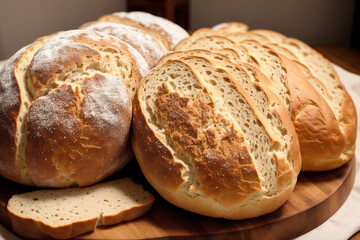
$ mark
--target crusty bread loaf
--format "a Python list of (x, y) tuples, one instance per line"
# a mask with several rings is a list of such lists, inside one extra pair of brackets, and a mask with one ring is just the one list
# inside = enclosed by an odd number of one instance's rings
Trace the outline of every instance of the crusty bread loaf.
[(341, 83), (339, 78), (331, 63), (320, 54), (303, 42), (299, 40), (287, 37), (279, 33), (268, 30), (259, 29), (250, 31), (257, 34), (262, 35), (270, 39), (273, 44), (269, 46), (278, 51), (281, 51), (281, 47), (292, 53), (287, 55), (288, 58), (296, 62), (298, 66), (308, 77), (313, 86), (325, 99), (335, 115), (345, 141), (345, 145), (341, 155), (330, 158), (320, 162), (319, 161), (315, 161), (307, 166), (304, 166), (304, 170), (326, 170), (335, 168), (341, 166), (350, 160), (354, 153), (355, 149), (356, 131), (353, 130), (357, 128), (357, 122), (355, 106), (352, 100), (344, 87)]
[[(136, 157), (145, 176), (152, 185), (165, 199), (178, 206), (194, 212), (214, 217), (233, 219), (239, 219), (258, 216), (275, 210), (286, 201), (295, 185), (301, 162), (298, 140), (285, 107), (277, 97), (260, 82), (264, 75), (252, 73), (256, 81), (252, 82), (249, 75), (237, 65), (222, 65), (215, 62), (216, 56), (207, 58), (205, 53), (203, 56), (190, 56), (171, 61), (171, 56), (160, 65), (153, 69), (140, 85), (134, 105), (132, 144)], [(231, 69), (239, 74), (236, 77), (227, 70)]]
[(151, 14), (143, 12), (136, 11), (132, 12), (117, 12), (110, 14), (104, 15), (97, 20), (102, 21), (120, 23), (143, 29), (151, 34), (162, 46), (164, 51), (168, 51), (173, 49), (176, 44), (181, 40), (189, 36), (189, 34), (182, 28), (178, 25), (164, 18), (155, 16)]
[(88, 30), (73, 30), (42, 38), (16, 53), (5, 65), (0, 73), (0, 130), (2, 141), (0, 141), (0, 174), (13, 181), (24, 184), (51, 187), (87, 186), (101, 180), (123, 167), (133, 157), (128, 138), (132, 113), (131, 97), (135, 93), (139, 80), (148, 70), (146, 62), (138, 63), (139, 53), (137, 59), (133, 54), (136, 50), (120, 40), (111, 36)]
[(241, 44), (246, 47), (259, 64), (260, 70), (274, 82), (275, 87), (273, 91), (280, 96), (283, 101), (287, 106), (299, 138), (302, 158), (302, 170), (308, 170), (310, 166), (319, 166), (329, 159), (337, 159), (344, 148), (344, 139), (334, 114), (324, 98), (315, 90), (311, 84), (293, 62), (281, 55), (255, 41), (250, 40), (241, 42)]
[(154, 67), (157, 61), (163, 56), (165, 52), (154, 38), (148, 33), (139, 28), (135, 28), (130, 26), (116, 23), (95, 21), (87, 23), (81, 26), (80, 29), (85, 29), (97, 31), (114, 36), (120, 39), (129, 44), (139, 52), (143, 56), (150, 68)]
[[(243, 57), (236, 59), (227, 54), (233, 62), (241, 65), (241, 62), (246, 62), (258, 67), (272, 80), (276, 82), (273, 90), (279, 95), (288, 108), (298, 132), (302, 151), (302, 157), (303, 161), (302, 170), (314, 170), (319, 171), (333, 169), (343, 165), (350, 159), (354, 144), (347, 144), (350, 142), (354, 143), (356, 134), (349, 134), (352, 136), (345, 136), (344, 128), (340, 122), (336, 113), (338, 110), (333, 106), (339, 103), (339, 97), (336, 98), (330, 94), (332, 88), (326, 87), (325, 83), (319, 80), (305, 64), (299, 60), (297, 54), (286, 47), (286, 44), (278, 44), (270, 41), (278, 41), (286, 37), (271, 31), (262, 30), (258, 30), (245, 33), (235, 32), (227, 34), (224, 36), (209, 35), (193, 39), (190, 44), (184, 40), (175, 47), (176, 50), (207, 49), (211, 51), (215, 50), (219, 53), (226, 54), (219, 51), (223, 45), (231, 49), (231, 45), (242, 46), (250, 57), (250, 61), (244, 61)], [(341, 110), (349, 113), (347, 127), (356, 127), (356, 118), (354, 114), (352, 102), (348, 99), (343, 104), (349, 101), (349, 110)], [(292, 70), (288, 73), (290, 77), (286, 77), (287, 73), (287, 66)], [(285, 58), (287, 57), (294, 61), (289, 61)], [(312, 54), (306, 53), (305, 56)], [(228, 38), (232, 38), (230, 42)], [(260, 34), (263, 32), (267, 34)]]
[(97, 226), (107, 226), (134, 219), (139, 217), (149, 211), (154, 201), (153, 196), (148, 192), (144, 191), (141, 185), (137, 185), (129, 178), (124, 178), (94, 185), (87, 188), (78, 188), (51, 190), (41, 190), (15, 195), (9, 200), (7, 206), (13, 229), (18, 234), (26, 238), (39, 239), (48, 239), (49, 237), (57, 239), (64, 239), (71, 238), (90, 231), (94, 231)]

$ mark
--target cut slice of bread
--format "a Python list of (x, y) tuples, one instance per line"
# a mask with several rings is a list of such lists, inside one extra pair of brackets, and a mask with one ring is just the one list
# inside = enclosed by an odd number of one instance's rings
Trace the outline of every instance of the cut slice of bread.
[(76, 188), (52, 190), (41, 190), (15, 195), (9, 200), (7, 207), (12, 224), (13, 230), (18, 234), (24, 237), (36, 239), (48, 238), (65, 239), (73, 237), (90, 231), (94, 231), (97, 226), (109, 226), (124, 221), (128, 221), (139, 217), (149, 211), (154, 201), (154, 197), (148, 192), (144, 191), (141, 185), (137, 185), (129, 178), (125, 178), (102, 183), (86, 188)]
[[(258, 64), (250, 56), (246, 48), (238, 45), (233, 41), (226, 37), (217, 35), (210, 35), (206, 36), (200, 37), (192, 41), (190, 45), (189, 44), (180, 42), (175, 48), (175, 51), (182, 51), (196, 49), (204, 49), (223, 54), (227, 55), (232, 61), (241, 63), (246, 62), (254, 65)], [(228, 50), (231, 49), (236, 52), (236, 55), (233, 54)]]
[[(285, 202), (294, 187), (300, 164), (299, 146), (293, 126), (284, 106), (275, 96), (266, 95), (261, 87), (250, 81), (253, 91), (248, 91), (228, 72), (223, 68), (216, 68), (211, 60), (204, 57), (193, 56), (174, 60), (170, 59), (157, 67), (147, 76), (141, 84), (134, 105), (132, 145), (138, 161), (146, 178), (165, 199), (178, 206), (207, 216), (240, 219), (258, 216), (275, 210)], [(255, 97), (262, 97), (263, 104), (259, 108), (254, 101)], [(239, 68), (242, 78), (250, 79), (247, 73)], [(267, 111), (272, 114), (265, 116)]]
[(241, 41), (248, 40), (252, 40), (256, 41), (260, 43), (266, 43), (270, 41), (266, 36), (263, 36), (259, 34), (246, 32), (247, 33), (242, 33), (237, 32), (233, 33), (230, 33), (225, 35), (226, 37), (230, 39), (236, 43), (240, 43)]
[(294, 62), (255, 41), (250, 40), (241, 42), (249, 51), (250, 55), (258, 61), (260, 69), (269, 79), (273, 81), (275, 87), (272, 89), (283, 101), (287, 106), (298, 135), (301, 148), (302, 160), (302, 170), (326, 170), (335, 168), (344, 164), (344, 162), (338, 160), (344, 149), (345, 140), (335, 116), (330, 107), (325, 100), (315, 89)]

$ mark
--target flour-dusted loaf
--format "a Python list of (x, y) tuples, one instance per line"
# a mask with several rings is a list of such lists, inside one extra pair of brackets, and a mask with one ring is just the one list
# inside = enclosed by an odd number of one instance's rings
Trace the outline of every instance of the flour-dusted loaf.
[(173, 49), (176, 44), (183, 39), (189, 36), (189, 35), (183, 28), (176, 24), (164, 18), (156, 16), (145, 12), (135, 11), (133, 12), (117, 12), (109, 14), (103, 16), (98, 19), (100, 21), (113, 22), (128, 25), (142, 29), (150, 33), (163, 47), (164, 51), (168, 51)]
[(124, 178), (97, 184), (93, 186), (85, 188), (58, 189), (56, 190), (41, 190), (15, 195), (10, 198), (7, 206), (13, 229), (18, 234), (26, 238), (39, 239), (48, 239), (49, 237), (57, 239), (65, 239), (74, 237), (87, 232), (94, 231), (97, 226), (107, 226), (134, 219), (141, 216), (151, 209), (155, 198), (148, 192), (143, 189), (141, 185), (136, 184), (129, 178)]
[(102, 22), (96, 21), (87, 23), (79, 28), (97, 31), (117, 37), (129, 44), (137, 50), (144, 58), (148, 64), (151, 69), (156, 63), (165, 53), (157, 41), (147, 32), (141, 29), (122, 24), (107, 22)]
[[(97, 182), (122, 168), (133, 156), (128, 138), (132, 114), (132, 98), (142, 77), (149, 69), (141, 55), (129, 45), (112, 36), (89, 30), (72, 30), (41, 38), (18, 52), (7, 62), (0, 72), (0, 174), (6, 178), (19, 183), (47, 187), (85, 186)], [(137, 61), (142, 58), (142, 62)]]
[(189, 55), (183, 54), (168, 55), (141, 83), (134, 103), (132, 143), (135, 155), (146, 178), (159, 193), (170, 202), (185, 209), (208, 216), (235, 219), (254, 217), (274, 211), (286, 201), (295, 186), (301, 163), (298, 140), (295, 131), (285, 107), (281, 102), (262, 82), (270, 82), (266, 80), (261, 81), (265, 76), (255, 69), (251, 76), (245, 70), (228, 60), (226, 66), (214, 60), (218, 57), (227, 58), (223, 55), (216, 55), (212, 57), (210, 52), (201, 56)]

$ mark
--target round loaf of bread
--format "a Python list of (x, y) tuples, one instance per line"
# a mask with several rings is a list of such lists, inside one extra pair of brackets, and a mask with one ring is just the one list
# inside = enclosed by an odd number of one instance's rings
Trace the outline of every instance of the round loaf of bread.
[(141, 82), (133, 106), (132, 144), (136, 158), (146, 178), (163, 197), (173, 204), (190, 211), (208, 216), (232, 219), (241, 219), (259, 216), (276, 210), (288, 199), (295, 185), (301, 164), (301, 160), (298, 139), (285, 106), (281, 102), (266, 85), (271, 83), (261, 72), (249, 65), (240, 66), (233, 64), (225, 56), (209, 52), (196, 56), (197, 52), (193, 52), (187, 56), (185, 52), (180, 54), (174, 53), (167, 56), (163, 63), (152, 70)]
[(133, 156), (128, 138), (132, 114), (132, 104), (131, 97), (136, 90), (141, 77), (149, 69), (137, 62), (138, 58), (132, 54), (137, 50), (132, 49), (120, 40), (111, 36), (88, 30), (73, 30), (41, 38), (17, 52), (0, 71), (0, 174), (13, 181), (24, 184), (48, 187), (86, 186), (99, 181), (123, 167)]

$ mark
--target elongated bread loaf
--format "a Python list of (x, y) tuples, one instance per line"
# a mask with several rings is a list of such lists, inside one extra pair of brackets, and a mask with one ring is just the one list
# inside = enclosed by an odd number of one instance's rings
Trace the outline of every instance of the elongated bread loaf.
[(129, 178), (124, 178), (107, 182), (84, 188), (77, 188), (53, 190), (41, 190), (15, 195), (10, 199), (7, 206), (13, 229), (18, 234), (26, 238), (39, 239), (48, 239), (49, 237), (57, 239), (64, 239), (71, 238), (90, 231), (94, 231), (97, 226), (107, 226), (116, 224), (120, 222), (127, 221), (137, 218), (149, 211), (154, 201), (153, 197), (150, 193), (143, 190), (142, 186), (136, 184)]
[[(301, 163), (298, 140), (295, 131), (285, 107), (277, 97), (258, 80), (266, 76), (254, 70), (252, 77), (258, 81), (251, 81), (248, 73), (235, 64), (226, 67), (214, 61), (217, 56), (207, 58), (203, 56), (186, 56), (172, 61), (170, 56), (167, 61), (153, 69), (140, 85), (134, 106), (132, 144), (136, 157), (143, 172), (147, 179), (160, 194), (171, 203), (191, 211), (209, 216), (233, 219), (240, 219), (258, 216), (275, 210), (285, 202), (295, 186)], [(238, 74), (236, 78), (229, 72), (231, 68)]]
[[(141, 78), (148, 70), (148, 66), (140, 54), (135, 57), (135, 49), (118, 39), (111, 36), (88, 30), (72, 30), (41, 38), (18, 52), (6, 63), (0, 73), (0, 143), (0, 174), (13, 181), (24, 184), (51, 187), (85, 186), (97, 182), (122, 168), (133, 156), (128, 138), (132, 114), (131, 98), (134, 94)], [(142, 58), (142, 63), (137, 61)]]

